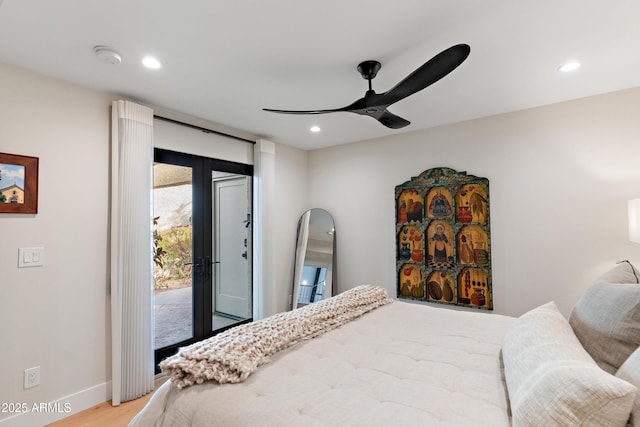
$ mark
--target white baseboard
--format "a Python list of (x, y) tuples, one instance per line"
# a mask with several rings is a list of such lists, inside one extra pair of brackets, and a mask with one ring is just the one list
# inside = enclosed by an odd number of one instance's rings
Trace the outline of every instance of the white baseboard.
[(48, 403), (31, 404), (26, 411), (4, 419), (0, 419), (0, 427), (25, 427), (44, 426), (77, 413), (101, 403), (108, 401), (111, 397), (111, 382), (109, 381), (72, 394)]

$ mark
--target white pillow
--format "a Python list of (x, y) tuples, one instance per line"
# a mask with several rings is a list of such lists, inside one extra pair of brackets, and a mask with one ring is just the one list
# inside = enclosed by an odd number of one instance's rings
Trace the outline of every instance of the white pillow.
[(620, 368), (616, 374), (616, 376), (634, 385), (638, 388), (633, 406), (632, 413), (629, 426), (634, 427), (640, 427), (640, 346), (624, 363)]
[(553, 301), (523, 314), (505, 334), (502, 351), (507, 385), (511, 407), (513, 426), (625, 426), (630, 414), (636, 390), (634, 386), (601, 370), (580, 344), (567, 321), (558, 310)]

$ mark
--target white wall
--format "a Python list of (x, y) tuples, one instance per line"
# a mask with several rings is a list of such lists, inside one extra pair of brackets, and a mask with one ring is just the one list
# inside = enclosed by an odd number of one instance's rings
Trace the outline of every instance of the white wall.
[(344, 290), (363, 283), (381, 284), (395, 296), (395, 186), (432, 167), (446, 167), (489, 178), (490, 184), (491, 223), (494, 311), (501, 314), (518, 315), (535, 306), (554, 299), (566, 315), (586, 286), (618, 260), (639, 258), (640, 247), (627, 240), (626, 200), (640, 196), (640, 92), (639, 88), (554, 105), (374, 140), (314, 151), (309, 156), (309, 182), (310, 204), (331, 211), (336, 222), (339, 288)]
[[(0, 215), (0, 402), (47, 402), (101, 384), (104, 398), (107, 388), (105, 384), (110, 375), (110, 317), (108, 282), (108, 235), (110, 95), (91, 91), (56, 80), (43, 77), (8, 65), (0, 64), (0, 152), (39, 157), (39, 202), (37, 215)], [(17, 269), (18, 247), (41, 246), (45, 248), (45, 266)], [(23, 369), (41, 366), (41, 386), (23, 391)], [(0, 413), (0, 419), (8, 417), (9, 413)]]

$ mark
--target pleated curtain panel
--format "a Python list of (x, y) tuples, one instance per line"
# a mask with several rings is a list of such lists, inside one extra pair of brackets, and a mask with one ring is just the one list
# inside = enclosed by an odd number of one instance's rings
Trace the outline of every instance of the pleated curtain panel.
[(111, 282), (112, 334), (112, 404), (116, 406), (123, 402), (135, 399), (152, 391), (154, 384), (153, 318), (153, 272), (152, 262), (153, 222), (152, 199), (153, 135), (153, 109), (127, 101), (119, 100), (112, 103), (111, 212)]

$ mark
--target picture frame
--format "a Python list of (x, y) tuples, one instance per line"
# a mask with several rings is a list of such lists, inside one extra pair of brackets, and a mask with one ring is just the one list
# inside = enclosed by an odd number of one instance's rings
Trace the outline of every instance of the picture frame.
[(0, 214), (6, 213), (21, 214), (36, 214), (38, 206), (38, 180), (39, 158), (5, 153), (0, 153)]

